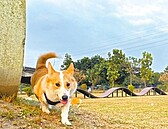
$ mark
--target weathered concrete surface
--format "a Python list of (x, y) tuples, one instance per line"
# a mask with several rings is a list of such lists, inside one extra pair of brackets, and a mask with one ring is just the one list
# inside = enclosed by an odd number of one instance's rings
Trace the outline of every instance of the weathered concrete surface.
[(26, 32), (26, 1), (24, 0), (0, 0), (0, 96), (5, 95), (11, 95), (16, 94), (18, 90), (18, 86), (20, 85), (20, 81), (22, 72), (24, 53), (24, 49)]

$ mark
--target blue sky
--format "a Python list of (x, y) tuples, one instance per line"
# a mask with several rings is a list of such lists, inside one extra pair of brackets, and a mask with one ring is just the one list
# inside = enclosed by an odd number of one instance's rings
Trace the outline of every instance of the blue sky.
[(27, 33), (26, 40), (25, 53), (24, 66), (35, 67), (36, 61), (39, 56), (40, 55), (46, 52), (53, 51), (62, 57), (62, 59), (52, 59), (50, 60), (56, 69), (59, 69), (64, 57), (65, 53), (69, 53), (72, 57), (74, 61), (82, 58), (85, 56), (91, 57), (98, 54), (105, 58), (107, 57), (107, 53), (112, 51), (112, 49), (121, 49), (128, 56), (133, 56), (139, 58), (141, 58), (143, 50), (144, 51), (150, 52), (154, 58), (152, 67), (154, 71), (158, 71), (159, 72), (163, 71), (168, 64), (168, 0), (27, 0)]

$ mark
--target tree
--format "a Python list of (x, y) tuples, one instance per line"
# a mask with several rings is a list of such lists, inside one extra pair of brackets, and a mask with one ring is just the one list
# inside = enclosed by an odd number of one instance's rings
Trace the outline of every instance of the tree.
[(82, 84), (80, 83), (86, 79), (86, 77), (80, 70), (76, 69), (75, 68), (74, 76), (76, 80), (78, 83), (78, 84)]
[(164, 71), (164, 72), (168, 72), (168, 66), (167, 66)]
[(130, 58), (126, 58), (125, 64), (126, 70), (130, 75), (130, 85), (132, 85), (134, 75), (137, 71), (137, 70), (139, 67), (139, 62), (137, 58), (133, 57), (128, 57)]
[(163, 83), (165, 87), (165, 90), (168, 90), (168, 66), (167, 66), (162, 74), (160, 75), (159, 80), (159, 81)]
[(140, 76), (143, 82), (145, 87), (147, 86), (147, 82), (150, 78), (152, 75), (152, 68), (151, 70), (152, 61), (153, 59), (151, 54), (147, 52), (143, 52), (142, 54), (143, 56), (140, 60)]
[(87, 72), (88, 79), (90, 80), (92, 84), (92, 88), (94, 88), (94, 86), (98, 84), (99, 81), (100, 83), (101, 75), (100, 77), (101, 70), (101, 66), (100, 68), (102, 61), (103, 63), (103, 58), (98, 55), (97, 55), (93, 57), (92, 57), (90, 61), (91, 61), (91, 69), (88, 69)]
[(79, 60), (76, 60), (78, 61), (73, 63), (75, 63), (75, 67), (81, 71), (81, 73), (85, 75), (85, 81), (83, 81), (83, 83), (90, 84), (92, 84), (92, 88), (94, 88), (95, 84), (96, 85), (101, 81), (102, 77), (101, 75), (102, 75), (101, 65), (104, 60), (105, 59), (99, 56), (100, 55), (95, 55), (95, 56), (90, 58), (86, 57), (83, 58)]
[(107, 78), (107, 70), (108, 68), (107, 63), (107, 59), (106, 61), (103, 57), (101, 61), (102, 62), (100, 62), (98, 71), (97, 71), (99, 76), (100, 76), (99, 84), (108, 85), (109, 85), (109, 80)]
[(150, 79), (149, 80), (148, 84), (154, 86), (156, 86), (162, 83), (159, 82), (159, 79), (161, 75), (159, 72), (152, 72), (152, 75)]
[(108, 53), (107, 66), (108, 66), (107, 71), (107, 78), (108, 78), (110, 83), (112, 87), (114, 87), (115, 81), (119, 76), (120, 76), (119, 71), (120, 70), (122, 65), (124, 62), (125, 58), (125, 54), (123, 54), (122, 50), (114, 49), (113, 52), (113, 56), (110, 52)]
[[(139, 87), (141, 84), (141, 80), (135, 73), (133, 76), (132, 85), (136, 87)], [(124, 81), (123, 83), (125, 87), (126, 86), (130, 85), (130, 76), (127, 76)]]
[(70, 56), (67, 52), (65, 55), (65, 57), (63, 63), (63, 65), (61, 65), (61, 70), (64, 70), (68, 68), (71, 62), (72, 63), (73, 62), (71, 56), (71, 54)]
[(84, 76), (86, 77), (82, 79), (79, 83), (79, 85), (83, 83), (88, 84), (86, 85), (90, 84), (88, 85), (92, 84), (89, 82), (88, 75), (88, 71), (87, 73), (88, 69), (91, 69), (91, 61), (89, 57), (83, 57), (82, 59), (78, 60), (75, 62), (74, 61), (75, 67), (75, 68), (79, 70), (80, 71), (80, 75), (83, 76)]
[(160, 81), (168, 83), (168, 72), (165, 72), (160, 76), (159, 81)]
[(85, 57), (81, 59), (76, 61), (75, 63), (74, 61), (75, 67), (75, 68), (80, 69), (78, 70), (82, 71), (82, 73), (86, 74), (87, 69), (91, 69), (91, 61), (89, 57)]
[(160, 81), (164, 84), (165, 88), (166, 91), (168, 88), (168, 72), (164, 72), (160, 77), (159, 80)]

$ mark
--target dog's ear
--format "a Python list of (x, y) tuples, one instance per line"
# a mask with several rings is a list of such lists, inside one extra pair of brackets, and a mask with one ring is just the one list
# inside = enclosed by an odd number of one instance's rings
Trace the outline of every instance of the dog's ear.
[(67, 73), (73, 75), (74, 73), (74, 66), (72, 62), (67, 69), (66, 71), (69, 72)]
[(48, 62), (48, 73), (49, 75), (54, 73), (55, 71), (50, 62)]

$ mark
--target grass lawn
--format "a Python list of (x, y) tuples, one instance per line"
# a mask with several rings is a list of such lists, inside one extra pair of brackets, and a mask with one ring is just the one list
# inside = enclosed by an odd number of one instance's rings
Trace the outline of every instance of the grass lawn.
[[(168, 96), (145, 96), (143, 97), (132, 97), (116, 98), (96, 99), (85, 99), (82, 104), (81, 109), (87, 112), (89, 111), (90, 112), (98, 118), (100, 123), (101, 123), (102, 119), (103, 121), (102, 127), (111, 128), (121, 128), (125, 129), (126, 128), (131, 129), (129, 128), (141, 129), (139, 128), (145, 129), (143, 128), (152, 129), (164, 129), (168, 128)], [(91, 119), (95, 119), (94, 117)]]
[(29, 101), (22, 99), (17, 99), (17, 101), (13, 103), (7, 103), (1, 100), (0, 101), (0, 128), (13, 129), (18, 129), (22, 128), (29, 129), (35, 128), (39, 129), (40, 127), (43, 129), (57, 129), (55, 128), (62, 129), (145, 129), (168, 129), (168, 95), (164, 96), (155, 96), (133, 97), (127, 97), (95, 99), (83, 99), (81, 106), (77, 109), (76, 106), (72, 106), (70, 112), (69, 118), (72, 123), (72, 126), (65, 126), (61, 124), (60, 119), (60, 108), (58, 107), (52, 110), (51, 114), (49, 115), (42, 112), (39, 107), (39, 103), (35, 101)]

